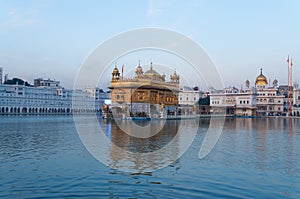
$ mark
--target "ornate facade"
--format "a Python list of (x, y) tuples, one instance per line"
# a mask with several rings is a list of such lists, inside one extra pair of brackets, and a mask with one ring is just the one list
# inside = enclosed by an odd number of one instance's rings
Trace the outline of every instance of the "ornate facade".
[(266, 77), (262, 74), (262, 68), (261, 71), (260, 75), (256, 78), (255, 85), (255, 86), (257, 90), (257, 95), (256, 99), (257, 103), (257, 115), (260, 116), (267, 116), (282, 115), (284, 111), (284, 105), (283, 107), (284, 101), (284, 96), (283, 94), (279, 92), (279, 90), (277, 86), (279, 82), (275, 79), (273, 82), (273, 86), (268, 86), (268, 82)]
[(227, 87), (229, 88), (225, 88), (223, 92), (213, 93), (210, 94), (210, 98), (211, 114), (215, 114), (243, 116), (256, 116), (256, 97), (255, 90), (253, 89), (248, 88), (244, 90), (238, 90), (237, 88), (233, 87)]
[(162, 117), (166, 114), (171, 114), (175, 112), (178, 104), (179, 82), (179, 75), (177, 75), (175, 70), (173, 75), (170, 76), (170, 80), (166, 82), (166, 74), (161, 75), (153, 69), (153, 66), (151, 62), (150, 69), (144, 72), (140, 64), (136, 67), (135, 76), (131, 78), (125, 78), (121, 77), (120, 73), (116, 65), (114, 69), (113, 68), (110, 90), (111, 89), (112, 110), (113, 110), (114, 117)]
[[(4, 84), (0, 84), (0, 115), (37, 115), (60, 114), (68, 114), (79, 113), (77, 114), (85, 113), (102, 112), (102, 105), (104, 104), (104, 100), (109, 98), (109, 94), (97, 88), (88, 88), (84, 90), (71, 90), (65, 89), (59, 85), (58, 81), (49, 80), (44, 80), (40, 78), (33, 81), (36, 83), (35, 86), (27, 86), (18, 84), (12, 85)], [(76, 107), (73, 106), (73, 102), (76, 102)]]
[(260, 73), (257, 77), (255, 81), (255, 87), (250, 88), (250, 82), (248, 79), (245, 83), (246, 89), (241, 89), (239, 90), (233, 87), (224, 89), (224, 91), (216, 93), (211, 93), (210, 98), (211, 114), (226, 114), (240, 116), (271, 116), (284, 115), (285, 113), (284, 105), (285, 97), (278, 87), (278, 81), (275, 79), (273, 82), (273, 86), (268, 86), (268, 82), (266, 77), (262, 74), (262, 68)]

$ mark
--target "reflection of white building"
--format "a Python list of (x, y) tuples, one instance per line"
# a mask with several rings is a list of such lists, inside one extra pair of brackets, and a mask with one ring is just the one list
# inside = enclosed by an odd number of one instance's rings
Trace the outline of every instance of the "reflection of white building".
[(210, 95), (210, 104), (211, 108), (210, 110), (211, 114), (224, 114), (240, 116), (255, 116), (256, 114), (256, 95), (255, 90), (248, 88), (245, 90), (238, 90), (237, 88), (233, 87), (227, 87), (229, 88), (225, 88), (222, 92), (212, 93)]

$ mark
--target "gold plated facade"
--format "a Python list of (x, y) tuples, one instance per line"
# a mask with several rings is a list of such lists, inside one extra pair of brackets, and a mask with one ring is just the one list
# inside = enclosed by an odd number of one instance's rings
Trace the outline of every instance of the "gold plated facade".
[(169, 112), (175, 111), (175, 109), (178, 105), (179, 81), (179, 75), (176, 74), (176, 70), (170, 77), (170, 81), (166, 81), (166, 74), (161, 75), (154, 69), (151, 62), (150, 69), (143, 73), (143, 69), (139, 64), (137, 67), (135, 72), (135, 76), (131, 78), (122, 78), (116, 65), (112, 73), (111, 87), (110, 85), (111, 92), (112, 108), (120, 107), (123, 111), (126, 110), (132, 114), (137, 112), (145, 114), (150, 117), (154, 115), (159, 115), (163, 108)]

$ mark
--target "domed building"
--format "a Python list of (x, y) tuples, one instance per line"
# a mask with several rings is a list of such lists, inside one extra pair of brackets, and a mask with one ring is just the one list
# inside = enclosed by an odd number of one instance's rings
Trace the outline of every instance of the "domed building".
[(225, 88), (224, 91), (219, 92), (210, 94), (210, 98), (211, 114), (226, 114), (240, 116), (270, 116), (283, 115), (285, 112), (284, 101), (285, 103), (285, 96), (279, 92), (278, 81), (276, 78), (273, 82), (273, 86), (268, 86), (267, 77), (263, 74), (262, 67), (260, 73), (255, 80), (255, 87), (250, 88), (250, 81), (246, 79), (245, 83), (246, 89), (239, 89), (232, 87)]
[(262, 68), (260, 69), (261, 71), (260, 75), (256, 78), (255, 85), (257, 89), (265, 89), (268, 84), (267, 78), (263, 75), (262, 70), (263, 70)]
[(266, 76), (264, 76), (262, 72), (262, 68), (259, 70), (261, 70), (260, 75), (256, 78), (255, 82), (255, 86), (257, 90), (256, 102), (257, 110), (257, 115), (260, 116), (267, 116), (282, 115), (284, 111), (284, 105), (283, 107), (284, 101), (284, 95), (280, 94), (280, 93), (277, 87), (278, 82), (276, 79), (273, 81), (273, 85), (272, 87), (268, 87), (268, 82)]
[[(159, 81), (165, 82), (165, 75), (160, 75), (157, 71), (153, 69), (153, 65), (151, 61), (150, 65), (150, 69), (145, 72), (143, 76), (139, 76), (139, 78), (148, 79)], [(140, 67), (142, 66), (137, 66)]]
[(121, 77), (117, 66), (113, 69), (112, 76), (111, 86), (109, 87), (111, 90), (112, 109), (113, 111), (114, 117), (162, 117), (168, 113), (174, 113), (178, 105), (179, 81), (179, 76), (174, 71), (174, 74), (170, 76), (170, 80), (166, 81), (166, 74), (159, 74), (154, 68), (151, 62), (150, 67), (145, 73), (142, 67), (139, 63), (135, 70), (135, 76), (128, 78)]

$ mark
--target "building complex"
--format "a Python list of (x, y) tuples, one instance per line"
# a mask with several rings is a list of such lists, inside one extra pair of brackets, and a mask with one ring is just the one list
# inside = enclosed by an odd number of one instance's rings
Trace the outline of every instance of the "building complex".
[[(88, 88), (84, 90), (69, 90), (62, 87), (59, 81), (39, 78), (34, 80), (34, 86), (25, 85), (28, 83), (19, 84), (20, 81), (17, 81), (13, 84), (6, 84), (8, 80), (4, 83), (0, 83), (0, 115), (13, 114), (66, 114), (79, 113), (102, 112), (102, 107), (105, 100), (109, 98), (109, 94), (98, 88)], [(73, 107), (71, 103), (75, 101), (79, 106)]]
[[(152, 63), (145, 72), (143, 68), (140, 64), (136, 67), (134, 77), (123, 77), (123, 67), (121, 75), (116, 64), (113, 69), (109, 88), (111, 92), (106, 92), (101, 89), (96, 87), (86, 88), (82, 90), (72, 90), (66, 89), (61, 86), (59, 81), (48, 79), (38, 78), (34, 80), (34, 85), (30, 85), (26, 82), (17, 79), (9, 80), (7, 74), (2, 82), (2, 74), (3, 70), (0, 66), (0, 115), (13, 114), (64, 114), (81, 113), (100, 112), (113, 113), (113, 117), (136, 117), (159, 118), (169, 116), (202, 114), (219, 115), (246, 116), (276, 116), (287, 115), (300, 116), (300, 90), (296, 84), (291, 88), (291, 73), (289, 76), (289, 85), (278, 86), (278, 82), (275, 78), (271, 86), (262, 70), (255, 80), (253, 86), (250, 86), (250, 81), (246, 79), (244, 88), (227, 87), (222, 90), (217, 90), (211, 89), (207, 92), (200, 91), (197, 85), (193, 88), (185, 86), (180, 86), (180, 76), (174, 71), (168, 79), (165, 74), (161, 74), (156, 71)], [(290, 73), (292, 64), (288, 59)], [(106, 99), (110, 99), (111, 103), (105, 104)], [(75, 101), (76, 106), (73, 106)]]

